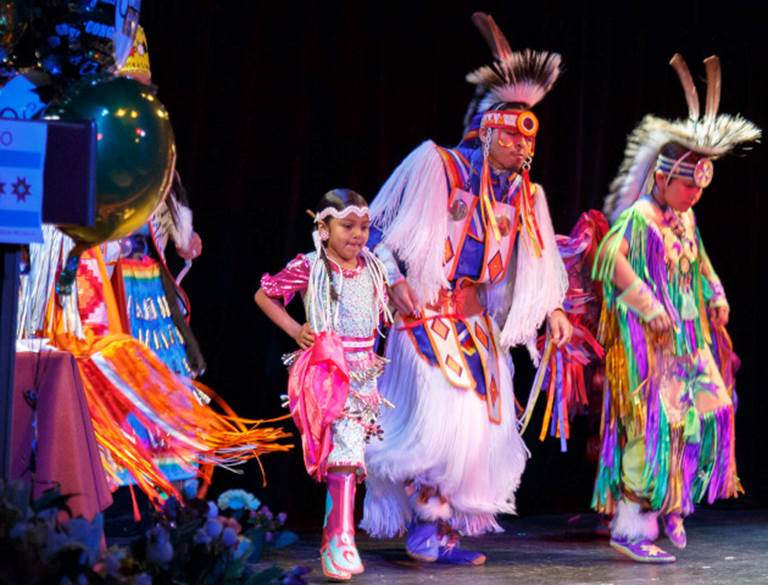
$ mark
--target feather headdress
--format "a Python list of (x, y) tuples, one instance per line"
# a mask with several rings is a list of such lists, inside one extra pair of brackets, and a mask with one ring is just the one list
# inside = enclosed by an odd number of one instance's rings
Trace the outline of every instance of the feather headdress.
[(477, 86), (475, 97), (470, 104), (465, 119), (465, 128), (469, 125), (474, 116), (489, 109), (493, 105), (500, 102), (525, 104), (529, 109), (541, 101), (554, 85), (561, 72), (561, 56), (556, 53), (526, 49), (522, 51), (513, 51), (506, 38), (490, 15), (478, 12), (471, 17), (491, 49), (495, 61), (491, 64), (477, 69), (466, 76), (467, 81)]
[(668, 120), (648, 114), (629, 136), (619, 173), (612, 183), (604, 205), (604, 212), (612, 222), (641, 196), (650, 190), (661, 151), (669, 143), (678, 144), (688, 151), (714, 159), (731, 151), (738, 145), (759, 140), (762, 131), (751, 122), (738, 115), (718, 114), (721, 90), (721, 71), (719, 59), (716, 55), (704, 60), (707, 77), (707, 91), (704, 115), (700, 115), (699, 97), (690, 72), (682, 56), (676, 53), (670, 63), (675, 68), (683, 87), (689, 111), (688, 119)]

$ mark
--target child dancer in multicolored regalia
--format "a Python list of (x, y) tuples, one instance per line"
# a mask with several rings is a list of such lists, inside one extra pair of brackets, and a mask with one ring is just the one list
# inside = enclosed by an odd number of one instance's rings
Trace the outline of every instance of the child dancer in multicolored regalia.
[(687, 546), (683, 518), (693, 511), (695, 502), (736, 496), (741, 490), (736, 470), (734, 436), (734, 357), (725, 327), (730, 312), (723, 288), (705, 251), (692, 208), (713, 178), (712, 159), (725, 154), (739, 144), (756, 140), (761, 130), (739, 116), (717, 115), (720, 87), (720, 68), (717, 56), (705, 60), (708, 85), (705, 114), (700, 118), (698, 97), (690, 73), (679, 54), (671, 60), (684, 86), (690, 113), (688, 120), (671, 122), (648, 115), (630, 136), (624, 162), (606, 200), (605, 211), (613, 225), (598, 252), (592, 276), (603, 282), (604, 298), (599, 335), (605, 347), (607, 383), (603, 407), (602, 447), (593, 501), (596, 510), (614, 515), (610, 546), (638, 562), (672, 562), (676, 558), (654, 544), (660, 519), (671, 544), (681, 549)]
[[(326, 194), (316, 208), (315, 252), (298, 256), (275, 276), (264, 275), (255, 301), (272, 321), (297, 341), (302, 350), (290, 355), (289, 402), (292, 415), (302, 436), (305, 466), (313, 478), (328, 484), (321, 556), (323, 574), (334, 580), (347, 580), (364, 570), (355, 545), (353, 516), (356, 484), (366, 477), (364, 450), (367, 441), (381, 434), (377, 420), (383, 400), (377, 389), (376, 379), (381, 374), (384, 361), (372, 351), (380, 319), (391, 320), (387, 306), (385, 268), (365, 246), (368, 238), (369, 220), (367, 203), (358, 193), (344, 189), (336, 189)], [(302, 293), (308, 322), (301, 326), (283, 308), (297, 292)]]

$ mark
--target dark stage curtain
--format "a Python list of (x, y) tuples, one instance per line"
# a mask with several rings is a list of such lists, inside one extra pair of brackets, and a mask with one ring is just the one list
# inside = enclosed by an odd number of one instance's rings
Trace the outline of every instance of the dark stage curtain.
[[(535, 109), (542, 122), (532, 174), (547, 190), (556, 230), (568, 232), (582, 210), (598, 208), (622, 157), (625, 136), (647, 111), (672, 118), (687, 114), (682, 90), (668, 62), (674, 51), (683, 53), (696, 77), (703, 79), (702, 59), (716, 52), (723, 62), (722, 112), (741, 113), (764, 128), (766, 122), (768, 52), (763, 18), (758, 17), (757, 3), (642, 3), (554, 2), (462, 1), (435, 3), (296, 2), (145, 0), (141, 17), (147, 31), (154, 79), (175, 126), (180, 171), (188, 189), (205, 250), (185, 283), (193, 305), (192, 323), (210, 367), (204, 379), (244, 415), (266, 417), (283, 414), (278, 403), (287, 378), (279, 357), (293, 344), (260, 314), (251, 299), (262, 274), (279, 270), (293, 255), (311, 249), (310, 220), (303, 212), (334, 186), (352, 187), (370, 198), (403, 157), (427, 137), (449, 146), (459, 141), (464, 111), (473, 91), (464, 74), (490, 61), (490, 53), (469, 19), (475, 9), (493, 14), (514, 48), (533, 47), (561, 52), (566, 71), (549, 97)], [(768, 501), (768, 478), (763, 445), (767, 414), (763, 368), (767, 364), (762, 196), (766, 191), (767, 148), (758, 145), (748, 157), (717, 162), (715, 179), (697, 208), (702, 234), (732, 304), (732, 334), (743, 364), (739, 377), (738, 454), (747, 496), (740, 505), (762, 505)], [(569, 454), (561, 455), (555, 442), (540, 444), (533, 427), (526, 438), (534, 454), (518, 496), (520, 513), (588, 509), (594, 466), (586, 460), (584, 434), (577, 423)], [(257, 465), (248, 466), (244, 478), (220, 471), (217, 485), (251, 488), (294, 518), (294, 525), (320, 525), (322, 488), (306, 478), (298, 449), (293, 454), (268, 456), (264, 461), (270, 485), (262, 491)], [(516, 353), (517, 391), (522, 400), (527, 395), (532, 368), (524, 353)]]

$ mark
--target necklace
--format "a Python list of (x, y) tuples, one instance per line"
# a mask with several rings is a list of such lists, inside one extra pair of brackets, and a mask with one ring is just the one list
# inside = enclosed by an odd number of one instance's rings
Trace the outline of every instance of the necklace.
[(683, 320), (692, 320), (697, 318), (698, 312), (693, 287), (693, 267), (698, 255), (698, 248), (695, 238), (695, 233), (690, 214), (682, 214), (669, 207), (662, 209), (663, 215), (661, 232), (663, 237), (668, 274), (671, 286), (670, 292)]
[(671, 208), (667, 208), (664, 212), (663, 219), (663, 227), (664, 239), (669, 261), (676, 266), (681, 274), (686, 275), (690, 272), (692, 263), (696, 260), (698, 252), (697, 246), (695, 238), (686, 224), (686, 218)]

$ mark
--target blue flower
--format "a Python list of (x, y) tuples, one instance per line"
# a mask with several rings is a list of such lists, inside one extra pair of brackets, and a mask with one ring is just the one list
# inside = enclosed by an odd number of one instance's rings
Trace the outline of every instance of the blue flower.
[(151, 576), (145, 573), (141, 573), (134, 576), (132, 580), (132, 585), (152, 585), (152, 581)]
[(221, 534), (223, 530), (222, 523), (215, 519), (208, 519), (204, 525), (203, 529), (207, 535), (213, 539), (218, 538)]
[(221, 537), (222, 541), (224, 545), (230, 547), (235, 545), (238, 541), (238, 537), (236, 531), (230, 527), (228, 527), (223, 530)]
[(195, 532), (193, 539), (194, 544), (202, 544), (207, 545), (212, 542), (212, 538), (202, 527)]
[(185, 500), (191, 500), (197, 497), (197, 495), (199, 488), (199, 481), (196, 479), (189, 479), (184, 482), (182, 489), (182, 492)]
[(307, 581), (303, 577), (312, 571), (309, 567), (297, 566), (291, 570), (283, 574), (279, 581), (280, 585), (307, 585)]
[(16, 523), (12, 526), (10, 530), (9, 535), (11, 539), (21, 539), (27, 532), (33, 528), (32, 524), (25, 521), (21, 521)]
[(167, 530), (162, 525), (157, 525), (147, 532), (147, 543), (146, 552), (147, 560), (153, 563), (164, 564), (170, 562), (173, 557), (173, 548), (170, 542), (170, 536)]
[(82, 563), (90, 566), (96, 563), (99, 557), (101, 541), (103, 530), (103, 517), (98, 513), (91, 522), (82, 517), (77, 517), (62, 524), (60, 528), (56, 528), (55, 524), (48, 524), (48, 535), (46, 545), (46, 554), (48, 558), (52, 558), (61, 550), (65, 548), (77, 547), (82, 549)]
[(120, 568), (127, 555), (127, 549), (113, 546), (109, 548), (106, 554), (102, 559), (106, 570), (107, 577), (118, 577)]
[(233, 554), (233, 559), (237, 560), (241, 558), (247, 554), (251, 549), (251, 542), (249, 538), (241, 537), (238, 542), (238, 545), (236, 549)]

